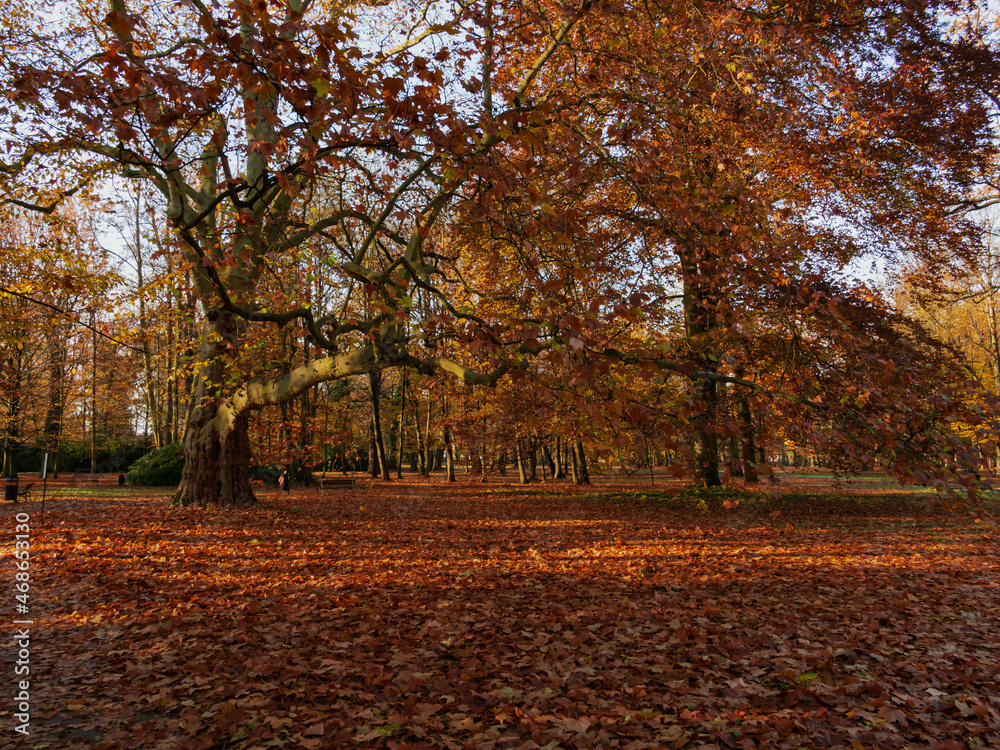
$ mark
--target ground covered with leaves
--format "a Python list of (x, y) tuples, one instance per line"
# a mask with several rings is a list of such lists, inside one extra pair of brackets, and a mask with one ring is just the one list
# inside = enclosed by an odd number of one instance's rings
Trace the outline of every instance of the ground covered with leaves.
[[(831, 492), (828, 480), (783, 487), (784, 497), (752, 502), (609, 484), (582, 491), (562, 485), (507, 486), (408, 480), (319, 496), (314, 490), (266, 495), (257, 508), (237, 511), (168, 508), (163, 493), (114, 488), (58, 492), (48, 499), (44, 526), (35, 503), (6, 507), (7, 532), (2, 539), (4, 580), (14, 606), (14, 511), (32, 515), (31, 736), (12, 734), (11, 702), (3, 703), (1, 747), (62, 748), (811, 748), (1000, 747), (1000, 597), (997, 538), (986, 524), (974, 524), (927, 505), (928, 496), (854, 486)], [(15, 650), (8, 644), (0, 655), (12, 684)]]

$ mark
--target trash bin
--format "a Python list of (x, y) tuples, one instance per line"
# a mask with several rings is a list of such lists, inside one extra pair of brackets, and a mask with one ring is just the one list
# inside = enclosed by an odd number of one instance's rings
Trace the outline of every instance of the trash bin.
[(120, 486), (124, 486), (126, 481), (126, 476), (124, 472), (120, 472), (118, 476), (118, 485)]
[(18, 478), (5, 478), (5, 501), (10, 501), (16, 503), (18, 499)]

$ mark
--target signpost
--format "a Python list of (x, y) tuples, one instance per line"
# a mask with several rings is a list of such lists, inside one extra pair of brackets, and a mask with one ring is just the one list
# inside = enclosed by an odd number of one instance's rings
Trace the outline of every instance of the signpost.
[(43, 482), (40, 521), (43, 525), (44, 521), (45, 499), (46, 495), (47, 473), (47, 467), (49, 455), (49, 451), (47, 449), (44, 454), (43, 461), (42, 476)]

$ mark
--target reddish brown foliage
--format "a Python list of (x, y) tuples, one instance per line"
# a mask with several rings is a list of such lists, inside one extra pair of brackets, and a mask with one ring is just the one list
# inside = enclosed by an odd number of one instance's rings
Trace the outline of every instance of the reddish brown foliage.
[[(798, 509), (785, 502), (782, 514), (704, 511), (642, 501), (610, 503), (607, 485), (588, 492), (411, 481), (320, 498), (306, 491), (268, 499), (248, 510), (164, 509), (163, 500), (99, 489), (103, 496), (52, 501), (43, 529), (33, 508), (33, 746), (98, 748), (573, 747), (865, 748), (999, 746), (1000, 697), (997, 684), (1000, 613), (995, 539), (926, 510), (913, 496), (877, 497), (847, 507), (832, 500)], [(4, 539), (5, 582), (12, 592), (10, 541)]]

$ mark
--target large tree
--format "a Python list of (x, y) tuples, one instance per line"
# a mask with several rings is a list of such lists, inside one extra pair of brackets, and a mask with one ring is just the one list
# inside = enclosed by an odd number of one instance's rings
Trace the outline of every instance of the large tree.
[[(987, 98), (996, 79), (993, 53), (971, 28), (951, 36), (946, 17), (959, 3), (814, 2), (807, 6), (752, 2), (530, 4), (489, 0), (453, 4), (257, 2), (171, 6), (113, 0), (106, 15), (83, 3), (70, 23), (46, 16), (6, 71), (14, 105), (3, 110), (11, 154), (4, 167), (11, 201), (40, 208), (109, 170), (152, 184), (162, 195), (204, 314), (178, 502), (250, 503), (248, 419), (254, 410), (288, 401), (320, 382), (397, 367), (449, 374), (485, 385), (538, 356), (601, 375), (614, 361), (682, 375), (692, 386), (685, 410), (705, 482), (716, 482), (717, 382), (766, 391), (764, 378), (741, 378), (724, 366), (744, 301), (767, 299), (770, 287), (803, 277), (805, 262), (845, 261), (894, 232), (897, 249), (961, 251), (962, 228), (947, 211), (987, 161)], [(284, 370), (254, 368), (240, 348), (251, 325), (296, 326), (323, 355)], [(310, 246), (321, 250), (325, 280), (341, 292), (318, 306), (303, 287), (291, 285), (274, 297), (287, 258)], [(646, 352), (625, 351), (619, 335), (674, 291), (681, 296), (684, 328), (681, 337), (647, 321)], [(466, 248), (482, 253), (471, 265), (505, 273), (503, 290), (473, 287)], [(806, 411), (830, 411), (813, 393), (781, 395)], [(464, 226), (486, 238), (455, 253), (450, 238)], [(406, 326), (421, 296), (429, 315)], [(456, 358), (438, 356), (447, 338)], [(58, 186), (33, 195), (32, 184)], [(363, 297), (366, 316), (352, 314)]]

